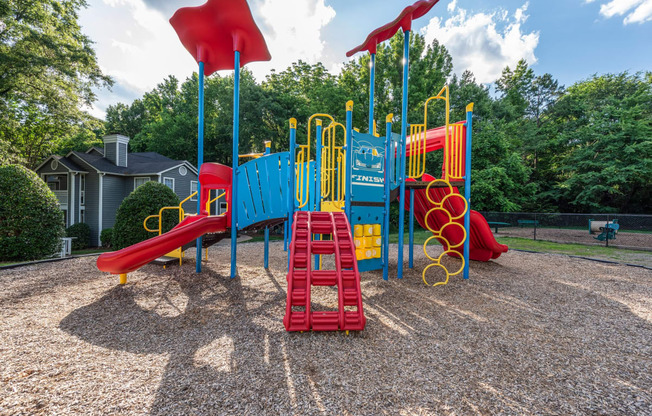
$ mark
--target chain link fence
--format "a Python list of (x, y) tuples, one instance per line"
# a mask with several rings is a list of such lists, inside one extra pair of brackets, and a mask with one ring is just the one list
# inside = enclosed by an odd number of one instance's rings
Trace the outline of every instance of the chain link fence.
[(606, 246), (620, 248), (652, 251), (652, 215), (618, 214), (579, 214), (557, 213), (516, 213), (494, 212), (481, 212), (488, 222), (497, 237), (517, 237), (556, 242)]

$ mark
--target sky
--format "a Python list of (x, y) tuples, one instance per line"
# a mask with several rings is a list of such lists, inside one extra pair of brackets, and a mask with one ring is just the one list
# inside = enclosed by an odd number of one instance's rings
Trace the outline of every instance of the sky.
[[(425, 36), (428, 43), (436, 38), (445, 45), (453, 58), (454, 72), (460, 74), (467, 69), (473, 72), (478, 82), (490, 84), (497, 79), (505, 66), (512, 66), (524, 58), (537, 74), (550, 73), (564, 85), (569, 86), (594, 74), (647, 71), (652, 71), (652, 0), (503, 0), (499, 1), (465, 0), (441, 0), (427, 14), (414, 22), (412, 29)], [(198, 69), (196, 62), (182, 46), (168, 20), (179, 7), (202, 5), (206, 0), (88, 0), (89, 6), (79, 14), (84, 33), (92, 38), (101, 70), (115, 80), (113, 88), (97, 90), (98, 100), (88, 112), (104, 119), (106, 108), (119, 102), (130, 103), (152, 89), (170, 74), (183, 81)], [(322, 62), (331, 73), (337, 74), (347, 59), (346, 52), (363, 42), (369, 32), (391, 21), (414, 0), (248, 0), (252, 13), (267, 42), (272, 58), (270, 62), (252, 63), (247, 66), (261, 82), (272, 69), (281, 71), (300, 59), (311, 64)]]

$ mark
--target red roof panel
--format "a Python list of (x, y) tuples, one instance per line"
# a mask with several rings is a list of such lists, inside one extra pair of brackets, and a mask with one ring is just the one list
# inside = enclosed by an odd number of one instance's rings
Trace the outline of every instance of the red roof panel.
[(378, 44), (391, 38), (401, 27), (404, 31), (411, 30), (412, 21), (426, 14), (439, 0), (420, 0), (412, 5), (405, 8), (395, 20), (371, 32), (362, 44), (346, 53), (346, 56), (349, 57), (361, 51), (368, 51), (371, 53), (376, 53), (376, 49)]
[(198, 62), (203, 61), (205, 66), (205, 74), (209, 75), (218, 70), (234, 69), (234, 51), (240, 51), (240, 65), (243, 66), (250, 62), (261, 61), (269, 61), (271, 57), (264, 38), (254, 20), (246, 0), (208, 0), (204, 5), (193, 7), (187, 7), (178, 9), (169, 21), (177, 33), (183, 45)]

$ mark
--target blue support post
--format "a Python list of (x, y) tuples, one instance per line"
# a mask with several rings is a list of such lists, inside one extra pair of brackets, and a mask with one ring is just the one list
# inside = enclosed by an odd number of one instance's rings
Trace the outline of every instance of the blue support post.
[(463, 276), (464, 280), (469, 278), (470, 247), (470, 222), (471, 200), (471, 166), (472, 144), (472, 119), (473, 103), (470, 103), (466, 109), (466, 144), (465, 167), (465, 183), (464, 187), (465, 198), (467, 201), (467, 211), (464, 217), (464, 226), (466, 230), (467, 237), (463, 245), (464, 265)]
[[(264, 268), (268, 270), (269, 262), (269, 227), (267, 226), (266, 225), (264, 235), (265, 239), (264, 248)], [(270, 154), (270, 150), (271, 142), (267, 141), (265, 143), (265, 148), (264, 155), (268, 155)]]
[[(197, 168), (199, 172), (203, 163), (203, 151), (204, 129), (204, 62), (200, 61), (199, 64), (199, 71), (198, 78), (199, 76), (198, 99), (198, 151)], [(199, 237), (196, 241), (196, 272), (201, 273), (202, 249), (202, 237)], [(201, 214), (201, 184), (198, 178), (197, 197), (197, 214)]]
[(404, 32), (403, 76), (403, 91), (402, 104), (401, 127), (400, 160), (400, 169), (399, 176), (400, 190), (399, 211), (398, 252), (397, 278), (401, 279), (403, 276), (403, 251), (405, 204), (405, 169), (406, 146), (407, 124), (408, 90), (409, 54), (410, 30)]
[[(288, 225), (289, 223), (287, 219), (284, 223), (284, 251), (287, 251), (288, 249)], [(288, 212), (290, 212), (289, 209)]]
[(390, 175), (391, 169), (390, 167), (391, 163), (392, 148), (391, 143), (391, 131), (393, 114), (389, 114), (386, 118), (386, 129), (385, 152), (385, 172), (384, 195), (384, 209), (382, 237), (383, 251), (383, 279), (388, 280), (389, 235), (390, 213), (390, 185), (391, 179)]
[[(316, 133), (315, 140), (316, 144), (315, 167), (314, 171), (315, 173), (315, 185), (314, 189), (315, 207), (315, 211), (321, 211), (321, 170), (322, 136), (322, 121), (318, 118), (316, 121)], [(320, 270), (320, 255), (315, 255), (314, 262), (314, 270)], [(321, 240), (321, 235), (315, 235), (313, 239)]]
[(233, 140), (232, 163), (233, 167), (232, 176), (232, 187), (231, 194), (232, 202), (230, 207), (231, 213), (231, 270), (230, 277), (235, 278), (237, 271), (237, 221), (238, 201), (237, 176), (238, 178), (239, 144), (239, 93), (240, 71), (240, 52), (235, 50), (234, 57), (234, 95), (233, 118)]
[(376, 54), (371, 52), (370, 57), (370, 87), (369, 110), (369, 134), (373, 135), (374, 131), (374, 98), (375, 90), (374, 92), (375, 86), (375, 58)]
[(413, 267), (413, 262), (414, 252), (413, 248), (414, 244), (414, 196), (415, 192), (414, 189), (410, 189), (410, 203), (409, 226), (409, 268), (412, 269)]
[(296, 207), (296, 135), (297, 121), (294, 117), (289, 120), (290, 132), (290, 147), (289, 173), (288, 171), (290, 186), (288, 197), (288, 210), (287, 235), (286, 233), (288, 244), (288, 268), (290, 261), (290, 244), (292, 240), (292, 234), (293, 218)]
[[(346, 168), (345, 173), (345, 213), (350, 225), (351, 223), (351, 209), (352, 187), (352, 180), (351, 176), (352, 168), (352, 119), (353, 101), (348, 101), (346, 104), (346, 133), (345, 158), (345, 164)], [(353, 231), (353, 226), (351, 226), (351, 230)]]

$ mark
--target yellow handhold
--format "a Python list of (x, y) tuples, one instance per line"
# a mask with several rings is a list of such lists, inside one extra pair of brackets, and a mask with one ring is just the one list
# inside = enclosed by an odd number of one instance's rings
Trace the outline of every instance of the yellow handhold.
[(347, 101), (346, 106), (346, 111), (352, 111), (353, 109), (353, 102), (354, 101), (351, 100)]
[(127, 274), (125, 273), (119, 275), (119, 284), (122, 285), (126, 284), (127, 282)]
[(386, 117), (385, 121), (387, 122), (385, 123), (391, 123), (394, 116), (393, 113), (389, 113)]

